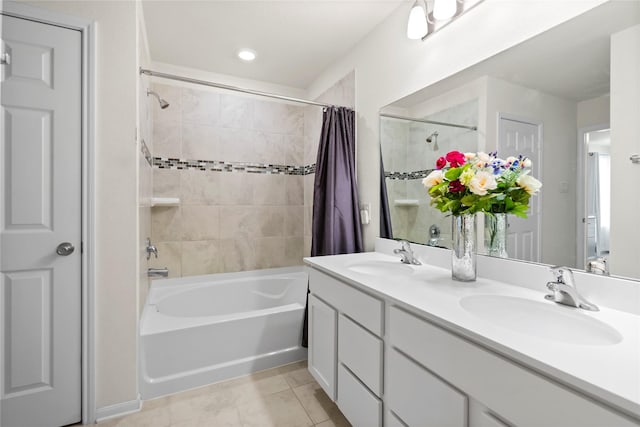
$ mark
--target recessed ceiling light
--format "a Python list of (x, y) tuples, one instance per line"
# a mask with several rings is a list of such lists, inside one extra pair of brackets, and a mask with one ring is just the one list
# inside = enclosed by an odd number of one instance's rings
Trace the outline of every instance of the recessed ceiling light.
[(252, 50), (248, 49), (241, 49), (238, 53), (238, 57), (241, 59), (245, 61), (253, 61), (256, 57), (256, 52)]

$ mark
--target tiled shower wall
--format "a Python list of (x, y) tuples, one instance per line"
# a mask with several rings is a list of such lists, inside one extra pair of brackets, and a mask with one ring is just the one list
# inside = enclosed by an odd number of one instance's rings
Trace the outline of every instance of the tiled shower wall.
[[(429, 205), (429, 198), (421, 180), (435, 167), (436, 159), (450, 151), (475, 152), (478, 146), (478, 132), (466, 129), (385, 118), (381, 118), (381, 143), (385, 169), (390, 213), (394, 238), (401, 238), (416, 242), (427, 243), (429, 239), (429, 229), (433, 224), (440, 228), (442, 241), (438, 245), (450, 247), (450, 219), (442, 213)], [(473, 100), (425, 117), (429, 120), (467, 125), (478, 125), (478, 100)], [(427, 143), (425, 139), (435, 131), (439, 133), (437, 142)], [(418, 205), (408, 205), (399, 201), (416, 201)]]
[[(158, 248), (159, 258), (152, 260), (152, 267), (168, 267), (171, 277), (175, 277), (300, 265), (303, 257), (309, 255), (311, 243), (311, 218), (313, 194), (313, 173), (321, 127), (322, 108), (292, 104), (226, 92), (215, 92), (205, 88), (183, 87), (165, 84), (154, 84), (153, 88), (171, 105), (163, 111), (154, 102), (153, 115), (154, 197), (180, 197), (180, 206), (152, 207), (152, 239)], [(352, 106), (355, 99), (353, 74), (349, 74), (319, 98), (323, 102)]]
[[(152, 207), (152, 239), (158, 248), (159, 257), (153, 264), (160, 267), (168, 267), (172, 277), (239, 271), (301, 264), (304, 251), (304, 193), (303, 176), (274, 173), (252, 173), (242, 169), (246, 163), (265, 165), (303, 165), (304, 109), (299, 106), (198, 89), (156, 84), (154, 88), (171, 106), (163, 111), (154, 106), (154, 197), (180, 197), (180, 206)], [(199, 167), (179, 169), (175, 159), (227, 162), (233, 162), (233, 171), (214, 171)]]

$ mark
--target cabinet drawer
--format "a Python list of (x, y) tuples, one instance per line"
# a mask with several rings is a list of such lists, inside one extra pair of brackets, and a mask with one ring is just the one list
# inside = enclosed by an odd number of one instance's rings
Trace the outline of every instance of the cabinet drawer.
[(341, 314), (339, 317), (338, 328), (338, 360), (345, 365), (377, 396), (381, 396), (382, 392), (382, 372), (383, 366), (382, 362), (383, 346), (382, 341), (374, 335)]
[(380, 427), (382, 418), (382, 402), (377, 398), (363, 385), (341, 364), (339, 364), (338, 373), (338, 398), (337, 402), (338, 406), (345, 416), (354, 427)]
[(508, 361), (494, 353), (396, 307), (391, 307), (389, 314), (389, 331), (390, 343), (457, 388), (479, 401), (511, 423), (520, 427), (561, 426), (601, 427), (606, 426), (629, 427), (638, 425), (628, 419), (569, 390), (535, 373)]
[(410, 427), (428, 426), (449, 427), (466, 427), (467, 400), (466, 396), (445, 383), (417, 364), (395, 350), (391, 350), (388, 359), (388, 382), (387, 401), (390, 409), (395, 413)]
[(382, 336), (383, 312), (384, 303), (380, 300), (362, 292), (347, 284), (314, 269), (310, 269), (309, 274), (310, 286), (311, 292), (317, 295), (322, 299), (340, 311), (343, 312), (370, 331), (379, 336)]

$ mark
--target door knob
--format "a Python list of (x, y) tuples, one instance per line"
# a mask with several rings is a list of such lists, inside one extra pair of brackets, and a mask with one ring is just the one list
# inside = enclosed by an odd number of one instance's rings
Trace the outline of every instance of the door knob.
[(57, 246), (56, 253), (59, 255), (63, 256), (67, 256), (73, 253), (75, 248), (74, 247), (71, 243), (67, 242), (63, 242)]

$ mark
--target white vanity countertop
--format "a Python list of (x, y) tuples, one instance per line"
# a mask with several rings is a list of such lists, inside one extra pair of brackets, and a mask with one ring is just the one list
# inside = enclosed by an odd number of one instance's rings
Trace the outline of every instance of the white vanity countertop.
[[(479, 277), (475, 282), (464, 283), (451, 280), (451, 270), (428, 265), (419, 266), (411, 276), (362, 274), (351, 270), (349, 266), (360, 263), (399, 262), (397, 257), (375, 252), (356, 254), (305, 258), (305, 263), (365, 291), (390, 299), (399, 305), (475, 342), (546, 375), (609, 404), (636, 417), (640, 417), (640, 317), (629, 313), (600, 306), (600, 311), (594, 312), (563, 306), (544, 299), (545, 283), (541, 283), (540, 291)], [(620, 343), (609, 345), (569, 344), (515, 331), (475, 315), (464, 309), (459, 302), (466, 296), (487, 294), (522, 298), (547, 304), (560, 310), (580, 310), (581, 314), (608, 324), (623, 336)], [(510, 282), (518, 280), (511, 276)]]

